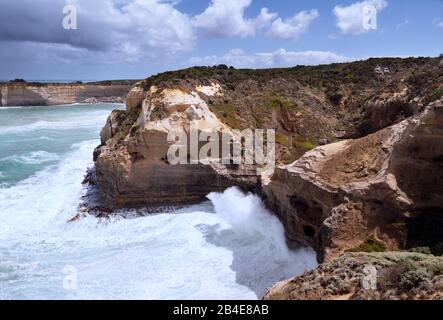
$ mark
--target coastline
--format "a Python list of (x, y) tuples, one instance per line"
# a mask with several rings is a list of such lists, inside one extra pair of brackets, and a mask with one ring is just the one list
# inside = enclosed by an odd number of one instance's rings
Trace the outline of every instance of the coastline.
[(9, 106), (44, 106), (67, 105), (77, 103), (93, 104), (102, 103), (125, 103), (125, 99), (127, 94), (136, 82), (136, 80), (112, 81), (114, 80), (95, 82), (89, 82), (85, 83), (81, 82), (71, 83), (41, 83), (20, 81), (16, 80), (8, 83), (0, 83), (0, 107)]

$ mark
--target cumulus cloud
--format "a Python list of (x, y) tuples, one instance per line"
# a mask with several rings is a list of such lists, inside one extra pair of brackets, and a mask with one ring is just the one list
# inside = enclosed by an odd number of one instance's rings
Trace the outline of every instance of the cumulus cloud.
[(278, 17), (278, 14), (277, 13), (269, 12), (269, 9), (267, 8), (262, 8), (260, 14), (257, 18), (255, 18), (253, 22), (255, 27), (259, 29), (264, 28), (270, 25), (271, 22)]
[(195, 57), (190, 59), (187, 63), (188, 66), (195, 65), (213, 65), (222, 64), (231, 65), (240, 68), (260, 68), (283, 67), (289, 67), (297, 65), (312, 65), (327, 64), (337, 62), (343, 62), (356, 60), (333, 52), (325, 51), (287, 51), (284, 49), (280, 49), (273, 52), (258, 53), (252, 54), (246, 52), (240, 49), (233, 49), (226, 54), (221, 56), (213, 55), (215, 56)]
[[(289, 66), (299, 64), (318, 64), (348, 60), (347, 58), (332, 52), (315, 51), (293, 52), (281, 49), (274, 52), (250, 54), (237, 49), (226, 54), (188, 59), (197, 41), (197, 36), (201, 33), (214, 37), (238, 37), (242, 38), (255, 35), (260, 31), (270, 37), (288, 40), (295, 40), (308, 29), (313, 20), (319, 16), (316, 10), (304, 11), (284, 19), (265, 7), (251, 16), (246, 13), (254, 0), (206, 0), (208, 6), (202, 13), (192, 16), (180, 11), (178, 5), (182, 0), (0, 0), (0, 77), (6, 79), (12, 77), (24, 77), (31, 75), (35, 77), (55, 75), (72, 78), (90, 74), (100, 77), (109, 77), (113, 74), (119, 76), (123, 74), (145, 76), (152, 72), (157, 72), (179, 67), (184, 59), (191, 64), (211, 64), (224, 63), (241, 67), (262, 67)], [(67, 4), (72, 4), (76, 7), (78, 15), (78, 30), (63, 30), (63, 7)]]
[(319, 16), (318, 10), (312, 10), (310, 11), (303, 11), (298, 13), (292, 17), (284, 20), (280, 18), (276, 19), (272, 24), (267, 34), (269, 36), (273, 38), (281, 39), (286, 40), (297, 40), (301, 34), (305, 33), (312, 22), (315, 19)]
[[(366, 0), (364, 1), (355, 3), (348, 6), (343, 6), (339, 5), (334, 7), (333, 12), (336, 18), (338, 27), (342, 34), (356, 35), (366, 33), (377, 28), (374, 19), (370, 19), (373, 12), (376, 14), (388, 6), (388, 2), (385, 0)], [(371, 25), (367, 25), (370, 21)]]
[(260, 14), (255, 18), (251, 19), (245, 17), (245, 9), (251, 5), (252, 0), (212, 0), (211, 3), (205, 11), (194, 18), (194, 26), (201, 30), (205, 34), (209, 36), (226, 37), (232, 37), (236, 36), (243, 37), (254, 36), (257, 29), (263, 28), (269, 25), (271, 21), (277, 17), (277, 13), (272, 13), (266, 8), (262, 8)]
[[(141, 54), (154, 55), (160, 51), (173, 53), (179, 51), (186, 51), (192, 49), (195, 39), (190, 18), (176, 9), (173, 2), (157, 0), (74, 0), (70, 1), (58, 0), (2, 0), (0, 4), (0, 41), (17, 41), (66, 45), (87, 50), (120, 52), (130, 58), (139, 58)], [(78, 30), (66, 30), (62, 28), (63, 13), (62, 9), (66, 3), (73, 3), (77, 9), (78, 17)]]
[[(271, 12), (266, 8), (262, 8), (257, 16), (250, 18), (245, 17), (245, 9), (252, 5), (252, 0), (212, 0), (204, 12), (194, 17), (188, 15), (180, 11), (175, 7), (181, 0), (9, 0), (1, 0), (0, 5), (0, 45), (11, 47), (11, 43), (19, 43), (22, 48), (28, 47), (25, 43), (32, 43), (40, 45), (42, 49), (54, 55), (60, 55), (60, 60), (77, 59), (105, 59), (104, 63), (113, 62), (124, 62), (133, 63), (146, 59), (159, 60), (172, 59), (193, 49), (197, 40), (195, 28), (211, 36), (245, 37), (255, 35), (258, 30), (269, 28), (269, 35), (276, 38), (295, 39), (306, 30), (311, 21), (319, 14), (316, 10), (302, 12), (291, 18), (283, 20), (279, 18), (277, 13)], [(78, 16), (78, 30), (65, 30), (62, 25), (63, 17), (63, 7), (67, 4), (72, 4), (76, 7)]]

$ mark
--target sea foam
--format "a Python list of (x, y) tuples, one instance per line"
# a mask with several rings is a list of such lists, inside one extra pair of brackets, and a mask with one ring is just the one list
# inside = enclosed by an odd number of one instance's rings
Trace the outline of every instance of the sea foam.
[[(181, 209), (171, 214), (157, 214), (129, 219), (116, 217), (103, 220), (90, 216), (72, 223), (66, 222), (77, 213), (78, 206), (86, 190), (81, 183), (87, 168), (93, 165), (91, 155), (99, 141), (92, 135), (89, 140), (67, 145), (68, 152), (60, 155), (55, 164), (48, 166), (29, 177), (10, 186), (0, 186), (0, 299), (256, 299), (261, 297), (269, 286), (282, 279), (294, 276), (316, 266), (315, 253), (310, 249), (289, 250), (286, 246), (283, 227), (275, 216), (265, 209), (258, 196), (251, 194), (245, 194), (236, 188), (231, 188), (222, 193), (211, 193), (207, 202)], [(78, 283), (75, 289), (67, 289), (63, 286), (67, 270), (75, 270)], [(104, 122), (106, 116), (92, 112), (91, 127)], [(40, 161), (49, 155), (41, 153), (27, 156)]]

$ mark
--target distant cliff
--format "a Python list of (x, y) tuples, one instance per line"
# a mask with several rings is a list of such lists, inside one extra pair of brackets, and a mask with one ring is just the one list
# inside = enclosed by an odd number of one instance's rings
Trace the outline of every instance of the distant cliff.
[(135, 81), (126, 80), (120, 81), (108, 81), (85, 83), (78, 82), (74, 83), (30, 83), (22, 81), (15, 81), (7, 83), (0, 83), (0, 106), (31, 106), (68, 104), (75, 103), (124, 102), (125, 98)]

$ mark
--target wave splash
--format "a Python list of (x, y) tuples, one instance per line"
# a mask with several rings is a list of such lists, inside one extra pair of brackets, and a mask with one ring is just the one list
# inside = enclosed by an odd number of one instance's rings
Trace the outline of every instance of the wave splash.
[(227, 189), (224, 193), (211, 193), (208, 197), (212, 202), (216, 212), (230, 227), (217, 230), (208, 236), (209, 241), (220, 246), (228, 247), (233, 251), (234, 259), (231, 267), (237, 274), (237, 281), (249, 287), (259, 297), (263, 296), (266, 290), (278, 281), (303, 274), (306, 270), (315, 268), (317, 264), (316, 255), (312, 249), (303, 247), (296, 250), (290, 250), (287, 245), (283, 226), (277, 218), (265, 208), (259, 197), (250, 193), (245, 194), (237, 187)]
[[(91, 154), (98, 140), (86, 140), (72, 144), (72, 140), (67, 140), (69, 151), (56, 157), (56, 153), (35, 151), (15, 160), (34, 163), (56, 160), (57, 164), (49, 166), (31, 176), (11, 186), (0, 186), (0, 295), (1, 299), (259, 299), (269, 287), (280, 280), (294, 276), (316, 266), (315, 253), (309, 249), (289, 250), (286, 245), (283, 228), (278, 219), (267, 211), (258, 196), (242, 193), (238, 188), (231, 188), (222, 193), (209, 194), (209, 201), (177, 211), (173, 214), (161, 214), (131, 219), (114, 218), (104, 222), (90, 216), (73, 223), (66, 222), (77, 213), (77, 208), (85, 192), (81, 184), (87, 167), (92, 165)], [(74, 291), (63, 288), (64, 269), (73, 266), (78, 273), (78, 287)], [(103, 116), (95, 115), (91, 120), (91, 126), (95, 126), (94, 121), (104, 121)]]

